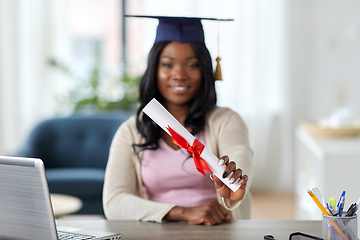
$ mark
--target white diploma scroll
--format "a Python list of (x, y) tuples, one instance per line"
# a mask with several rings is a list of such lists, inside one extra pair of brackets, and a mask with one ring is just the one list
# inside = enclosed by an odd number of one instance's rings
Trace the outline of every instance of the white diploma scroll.
[[(168, 131), (166, 127), (169, 126), (177, 133), (180, 135), (192, 146), (195, 139), (195, 137), (183, 126), (154, 98), (144, 107), (142, 111), (146, 114), (166, 132), (171, 136), (170, 132)], [(221, 166), (218, 164), (219, 160), (215, 155), (208, 150), (205, 145), (205, 147), (200, 156), (206, 162), (209, 167), (217, 177), (233, 191), (235, 192), (241, 185), (238, 183), (229, 184), (229, 177), (223, 179), (222, 176), (226, 166)]]

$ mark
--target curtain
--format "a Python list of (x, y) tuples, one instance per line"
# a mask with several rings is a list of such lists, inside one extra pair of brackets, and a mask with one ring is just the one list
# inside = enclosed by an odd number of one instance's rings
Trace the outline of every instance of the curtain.
[(1, 0), (0, 3), (0, 154), (7, 155), (15, 155), (17, 150), (20, 146), (27, 136), (31, 128), (39, 121), (53, 114), (54, 104), (52, 96), (53, 90), (53, 83), (47, 65), (47, 59), (55, 48), (55, 40), (56, 35), (54, 31), (56, 22), (56, 9), (59, 7), (55, 0)]

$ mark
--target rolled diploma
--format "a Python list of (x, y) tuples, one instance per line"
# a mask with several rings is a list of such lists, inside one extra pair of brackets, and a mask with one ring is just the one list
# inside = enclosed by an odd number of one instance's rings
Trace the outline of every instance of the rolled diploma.
[[(143, 109), (142, 111), (146, 114), (156, 123), (167, 133), (171, 136), (169, 132), (165, 127), (170, 126), (173, 130), (179, 134), (192, 146), (195, 139), (195, 137), (170, 114), (154, 97)], [(202, 158), (206, 161), (207, 164), (216, 176), (227, 186), (233, 191), (235, 192), (241, 185), (237, 183), (229, 184), (229, 178), (222, 178), (222, 175), (225, 169), (225, 165), (220, 167), (218, 164), (219, 159), (205, 147), (203, 151), (200, 156)]]

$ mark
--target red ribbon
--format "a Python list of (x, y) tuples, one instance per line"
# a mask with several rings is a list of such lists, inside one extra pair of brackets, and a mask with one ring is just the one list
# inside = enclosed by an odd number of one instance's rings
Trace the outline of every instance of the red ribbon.
[(208, 166), (203, 158), (200, 157), (201, 154), (205, 147), (199, 140), (195, 139), (192, 146), (180, 135), (176, 132), (169, 126), (167, 128), (171, 135), (173, 140), (173, 143), (186, 150), (193, 157), (195, 165), (197, 170), (205, 176), (206, 176), (205, 172), (203, 171), (205, 170), (212, 173), (212, 171)]

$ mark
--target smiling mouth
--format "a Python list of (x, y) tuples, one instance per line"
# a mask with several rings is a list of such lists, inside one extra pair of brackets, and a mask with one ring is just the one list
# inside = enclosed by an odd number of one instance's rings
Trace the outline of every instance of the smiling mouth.
[(190, 86), (171, 86), (170, 88), (173, 92), (178, 93), (184, 93), (188, 91), (189, 87)]

